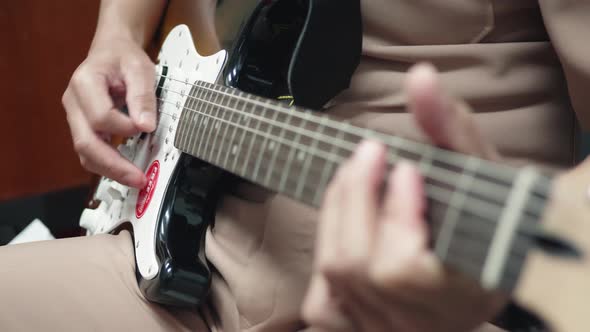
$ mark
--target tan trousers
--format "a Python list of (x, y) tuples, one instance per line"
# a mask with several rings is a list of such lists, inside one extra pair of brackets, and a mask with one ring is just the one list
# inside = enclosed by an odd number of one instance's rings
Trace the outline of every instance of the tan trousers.
[[(0, 247), (0, 331), (184, 331), (206, 331), (210, 330), (197, 310), (191, 311), (168, 308), (146, 301), (138, 288), (135, 276), (134, 254), (129, 233), (125, 232), (118, 235), (105, 235), (57, 240)], [(500, 331), (492, 327), (487, 327), (477, 331), (484, 332)]]
[(28, 244), (0, 247), (0, 331), (209, 331), (197, 313), (170, 309), (148, 302), (143, 297), (138, 287), (135, 276), (134, 251), (129, 233), (125, 232), (118, 235), (105, 235), (39, 242)]

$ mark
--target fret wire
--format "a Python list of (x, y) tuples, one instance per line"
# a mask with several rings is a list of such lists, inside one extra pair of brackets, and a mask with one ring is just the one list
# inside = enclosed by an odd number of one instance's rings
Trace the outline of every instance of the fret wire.
[[(183, 128), (190, 128), (190, 125), (193, 124), (195, 114), (192, 114), (192, 109), (196, 107), (200, 101), (197, 99), (190, 98), (185, 101), (185, 105), (183, 109), (183, 113), (188, 121), (183, 121)], [(186, 140), (190, 141), (190, 135), (185, 130), (185, 135), (182, 135), (182, 146), (186, 146), (188, 142)], [(197, 91), (201, 91), (195, 87), (191, 90)], [(164, 88), (164, 91), (169, 91)]]
[[(236, 170), (237, 173), (237, 163), (239, 159), (239, 157), (242, 153), (244, 146), (244, 141), (246, 134), (249, 130), (242, 130), (242, 134), (239, 140), (236, 156), (234, 156), (234, 161), (232, 166), (232, 170)], [(242, 116), (242, 120), (244, 120), (244, 126), (249, 126), (250, 124), (250, 118), (246, 116)], [(244, 110), (246, 109), (247, 103), (244, 103)]]
[[(181, 119), (186, 118), (189, 113), (185, 110), (195, 101), (192, 99), (187, 99), (184, 103), (181, 115), (180, 116)], [(185, 140), (187, 135), (175, 136), (175, 141), (176, 145), (184, 146), (184, 140)], [(165, 81), (164, 85), (163, 85), (161, 93), (164, 99), (168, 94), (169, 89), (166, 88), (166, 85), (171, 83), (169, 81)], [(160, 105), (161, 111), (160, 116), (162, 116), (165, 105), (165, 102), (162, 100), (158, 100), (158, 104)], [(187, 121), (180, 121), (177, 127), (182, 126), (186, 126)], [(197, 88), (192, 86), (191, 91)], [(178, 134), (178, 127), (177, 132)]]
[[(286, 165), (286, 169), (283, 173), (280, 180), (279, 187), (279, 191), (284, 191), (286, 186), (288, 173), (290, 174), (292, 164), (292, 160), (295, 154), (295, 150), (294, 146), (292, 146), (288, 157)], [(296, 145), (300, 142), (301, 136), (300, 131), (296, 131), (296, 135), (294, 140)], [(305, 116), (299, 126), (301, 128), (306, 126), (309, 116)], [(301, 162), (299, 158), (299, 153), (304, 153), (303, 149), (297, 152), (297, 159)], [(307, 155), (303, 154), (304, 158)]]
[(183, 140), (182, 146), (186, 146), (187, 142), (187, 140), (190, 140), (190, 136), (188, 133), (187, 128), (190, 128), (190, 125), (193, 124), (194, 119), (193, 119), (195, 115), (193, 114), (192, 109), (198, 106), (199, 100), (197, 99), (192, 99), (192, 98), (187, 101), (185, 101), (185, 105), (189, 104), (188, 105), (188, 108), (186, 105), (183, 110), (183, 114), (185, 114), (187, 119), (189, 119), (188, 121), (184, 121), (183, 127), (185, 128), (185, 135), (182, 136)]
[[(214, 103), (208, 103), (203, 109), (202, 113), (206, 116), (202, 123), (202, 124), (199, 128), (199, 132), (197, 133), (197, 137), (198, 145), (196, 149), (195, 154), (199, 156), (203, 156), (203, 146), (205, 143), (205, 148), (207, 148), (207, 141), (210, 136), (208, 133), (208, 129), (210, 128), (210, 124), (215, 119), (209, 114), (216, 104)], [(220, 96), (212, 92), (205, 94), (204, 99), (207, 101), (215, 97), (216, 98)]]
[[(447, 212), (444, 217), (443, 220), (442, 232), (438, 234), (437, 244), (435, 250), (439, 256), (444, 258), (451, 242), (456, 225), (459, 220), (461, 209), (447, 209)], [(455, 190), (451, 196), (451, 202), (455, 203), (455, 205), (461, 206), (464, 204), (469, 188), (473, 181), (474, 177), (471, 173), (476, 171), (479, 164), (479, 159), (473, 158), (468, 158), (464, 169), (458, 183), (459, 188), (463, 187), (465, 190)]]
[[(313, 149), (309, 149), (309, 153), (314, 154), (318, 157), (323, 158), (330, 158), (327, 160), (334, 162), (338, 164), (342, 162), (344, 158), (336, 156), (337, 160), (333, 160), (331, 159), (335, 157), (334, 156), (330, 156), (327, 154), (318, 154), (316, 153), (318, 152)], [(475, 199), (475, 202), (472, 203), (472, 205), (476, 203), (484, 207), (489, 205), (492, 203), (484, 201), (483, 201), (479, 199)], [(269, 138), (267, 134), (261, 133), (258, 135), (263, 135), (265, 140), (264, 146), (265, 144), (265, 147)], [(436, 173), (431, 172), (431, 176), (436, 179)], [(439, 176), (440, 181), (444, 181), (444, 178), (443, 178)], [(259, 164), (261, 155), (260, 154), (257, 164)]]
[[(334, 171), (334, 164), (330, 162), (325, 162), (323, 168), (321, 172), (319, 185), (318, 189), (314, 195), (313, 202), (318, 205), (319, 205), (329, 181), (333, 175)], [(333, 144), (330, 149), (330, 154), (339, 155), (339, 147)], [(335, 140), (342, 140), (345, 132), (345, 130), (338, 130)], [(349, 123), (344, 121), (345, 125), (349, 125)], [(324, 128), (322, 125), (322, 130), (326, 130)], [(321, 129), (320, 132), (321, 135)]]
[[(228, 106), (224, 111), (224, 115), (222, 119), (225, 123), (224, 134), (223, 132), (222, 138), (224, 141), (224, 146), (225, 144), (225, 139), (230, 126), (232, 126), (231, 121), (235, 112), (236, 111), (229, 111), (229, 112), (226, 110), (232, 110), (231, 103), (234, 102), (234, 108), (236, 103), (237, 105), (237, 100), (233, 98), (230, 96), (228, 96), (229, 100), (228, 101)], [(220, 161), (222, 149), (220, 149), (217, 153), (216, 160), (215, 158), (216, 162), (217, 165), (221, 165), (221, 161)], [(226, 122), (225, 120), (225, 113), (229, 113), (229, 118)]]
[[(295, 193), (295, 197), (301, 198), (301, 194), (303, 190), (303, 185), (305, 184), (305, 180), (309, 171), (311, 161), (314, 157), (314, 153), (308, 153), (304, 163), (304, 167), (299, 176), (298, 184)], [(318, 129), (314, 132), (319, 136), (324, 129), (324, 124), (326, 117), (322, 117), (320, 121)], [(311, 143), (310, 150), (313, 151), (317, 148), (318, 143), (318, 139), (316, 137), (312, 137), (312, 141)], [(320, 190), (322, 188), (317, 188)]]
[[(243, 168), (242, 173), (245, 175), (247, 171), (247, 166), (250, 162), (250, 158), (255, 139), (259, 135), (255, 134), (260, 130), (260, 126), (261, 122), (262, 121), (258, 120), (256, 127), (253, 133), (252, 132), (253, 137), (250, 142), (247, 153), (245, 162)], [(262, 117), (264, 117), (266, 113), (267, 109), (268, 108), (262, 107)]]
[(202, 143), (202, 137), (204, 134), (204, 129), (207, 123), (210, 118), (207, 113), (207, 109), (211, 106), (207, 101), (207, 96), (212, 92), (205, 92), (202, 96), (203, 102), (200, 106), (199, 114), (200, 120), (197, 124), (193, 129), (191, 136), (193, 136), (193, 140), (190, 151), (195, 155), (199, 155), (198, 150)]
[[(194, 112), (198, 114), (192, 118), (193, 123), (189, 131), (189, 139), (187, 147), (187, 151), (194, 152), (194, 147), (195, 141), (199, 138), (195, 134), (195, 128), (201, 127), (202, 122), (206, 116), (202, 113), (202, 109), (204, 102), (201, 98), (198, 98), (199, 102), (194, 106), (198, 108), (198, 110)], [(200, 97), (207, 92), (199, 92)]]
[(530, 196), (530, 190), (539, 176), (535, 171), (530, 168), (523, 168), (518, 174), (515, 180), (515, 184), (507, 198), (507, 204), (497, 222), (497, 226), (493, 236), (491, 247), (487, 255), (482, 273), (482, 280), (484, 287), (494, 287), (499, 282), (505, 267), (508, 249), (511, 249), (514, 237), (514, 230), (518, 229), (523, 214), (522, 212), (526, 205), (527, 200)]
[(421, 168), (425, 171), (423, 172), (428, 172), (433, 162), (432, 159), (432, 157), (434, 153), (434, 149), (428, 148), (430, 149), (426, 149), (426, 151), (422, 156), (420, 159), (419, 164), (424, 166)]
[[(214, 132), (212, 135), (213, 137), (213, 141), (211, 145), (212, 146), (208, 146), (208, 156), (209, 160), (213, 160), (213, 155), (219, 142), (218, 139), (220, 135), (219, 133), (221, 129), (221, 122), (219, 121), (220, 115), (223, 109), (223, 107), (216, 107), (215, 109), (215, 113), (213, 121), (213, 126)], [(222, 106), (225, 102), (226, 96), (222, 96), (220, 101), (219, 102)], [(217, 148), (221, 149), (221, 147)]]
[[(234, 138), (238, 127), (234, 125), (230, 140), (230, 142), (231, 146), (229, 146), (226, 152), (223, 164), (224, 166), (228, 165), (228, 159), (230, 155), (234, 156), (234, 148), (238, 149), (237, 148), (234, 142)], [(241, 117), (244, 113), (244, 108), (240, 111), (238, 107), (239, 103), (239, 97), (238, 99), (238, 103), (237, 101), (235, 106), (234, 106), (236, 110), (237, 119), (236, 123), (240, 124), (239, 123)], [(238, 97), (243, 93), (239, 91), (238, 90)], [(244, 101), (243, 107), (245, 107), (246, 103)], [(237, 153), (237, 149), (235, 152)]]
[[(482, 164), (482, 169), (497, 177), (504, 177), (504, 180), (510, 181), (514, 174), (514, 170), (507, 166), (489, 161), (487, 164)], [(214, 90), (220, 93), (230, 94), (230, 91), (235, 89), (202, 81), (198, 81), (194, 84), (201, 88)], [(446, 162), (452, 165), (459, 166), (461, 165), (463, 156), (460, 154), (447, 151), (447, 153), (439, 157), (441, 162)], [(423, 143), (421, 143), (409, 140), (404, 140), (403, 144), (407, 144), (405, 149), (410, 149), (409, 146), (418, 147), (418, 150)], [(340, 122), (330, 119), (326, 125), (338, 129)], [(379, 139), (388, 142), (390, 137), (384, 134), (375, 133)], [(278, 104), (275, 109), (281, 112), (288, 112), (289, 110)], [(359, 129), (352, 126), (349, 129), (350, 133), (358, 135)], [(252, 96), (252, 95), (247, 94), (244, 100), (260, 103), (260, 102), (247, 97)], [(297, 113), (302, 113), (302, 109), (298, 107), (295, 108), (299, 110), (295, 115), (300, 117), (301, 115)], [(172, 81), (177, 79), (171, 78)]]
[[(193, 112), (192, 109), (190, 110), (185, 110), (185, 113), (187, 113), (187, 118), (191, 122), (187, 123), (187, 131), (185, 147), (187, 151), (190, 151), (190, 146), (194, 138), (194, 135), (189, 134), (192, 133), (197, 123), (200, 119), (199, 116), (200, 112)], [(194, 107), (199, 108), (200, 108), (201, 101), (196, 101)]]
[[(223, 149), (227, 149), (228, 132), (230, 127), (232, 126), (231, 120), (235, 112), (231, 111), (228, 111), (228, 108), (222, 108), (223, 112), (222, 116), (220, 120), (221, 121), (220, 128), (222, 129), (218, 132), (221, 139), (220, 147), (217, 151), (215, 159), (212, 158), (210, 159), (215, 161), (217, 165), (221, 166), (221, 161)], [(232, 102), (238, 102), (230, 97), (227, 97), (226, 106), (230, 107)], [(225, 125), (224, 129), (221, 127), (224, 123)], [(226, 121), (226, 115), (229, 116)], [(221, 130), (223, 130), (223, 134), (222, 135)]]
[[(482, 264), (477, 260), (478, 256), (473, 254), (473, 250), (467, 250), (474, 247), (463, 243), (455, 246), (456, 249), (446, 258), (440, 260), (443, 262), (459, 269), (461, 272), (466, 273), (478, 280), (481, 276), (481, 272)], [(524, 262), (528, 253), (533, 246), (533, 244), (529, 241), (525, 241), (528, 243), (520, 247), (520, 249), (516, 250), (511, 249), (509, 255), (512, 258), (507, 265), (501, 281), (498, 283), (500, 290), (502, 285), (507, 283), (515, 286), (522, 270)], [(457, 235), (457, 241), (460, 242), (468, 240), (469, 235), (465, 234)]]
[(217, 94), (212, 93), (204, 98), (210, 101), (215, 101), (211, 103), (211, 107), (208, 107), (202, 112), (208, 115), (209, 119), (204, 122), (204, 128), (201, 128), (198, 151), (197, 152), (199, 156), (203, 156), (204, 159), (207, 153), (208, 155), (211, 151), (210, 147), (210, 143), (213, 129), (215, 124), (216, 116), (212, 115), (220, 108), (216, 104), (220, 102), (218, 100), (220, 96)]
[[(277, 155), (280, 153), (281, 149), (281, 145), (280, 141), (283, 140), (285, 129), (284, 131), (284, 127), (283, 127), (279, 130), (279, 134), (276, 146), (271, 156), (270, 166), (268, 167), (267, 172), (265, 179), (265, 184), (268, 185), (271, 179), (270, 176), (271, 175), (273, 170), (274, 170), (274, 165), (276, 161)], [(291, 120), (291, 116), (289, 113), (285, 121), (287, 123)]]
[[(262, 146), (261, 153), (259, 153), (254, 170), (253, 178), (258, 181), (258, 178), (261, 160), (267, 149), (268, 141), (268, 134), (264, 135), (264, 138)], [(277, 113), (277, 112), (273, 112), (272, 117), (274, 122), (275, 119), (276, 121)], [(268, 126), (268, 130), (271, 130), (272, 128), (269, 124)]]
[[(198, 100), (190, 98), (191, 99), (188, 98), (184, 100), (183, 111), (182, 109), (182, 114), (188, 115), (187, 111), (186, 111), (188, 107), (188, 109), (192, 109), (198, 101)], [(188, 135), (185, 135), (181, 136), (182, 145), (186, 144), (186, 140), (188, 137)], [(170, 89), (166, 88), (166, 83), (163, 87), (163, 91), (167, 96), (169, 91), (171, 91)], [(192, 122), (184, 121), (186, 122), (182, 125), (185, 126), (185, 127)], [(191, 87), (191, 91), (197, 91), (197, 87)]]
[(162, 134), (162, 131), (165, 131), (165, 129), (160, 120), (160, 119), (159, 115), (156, 119), (156, 128), (154, 132), (152, 133), (154, 134), (162, 136), (166, 136)]
[[(489, 197), (490, 194), (494, 195), (494, 197), (500, 201), (502, 201), (506, 194), (498, 191), (503, 190), (508, 190), (508, 188), (504, 188), (495, 183), (489, 181), (485, 181), (487, 182), (485, 187), (474, 187), (474, 193), (486, 195), (485, 197)], [(343, 141), (346, 146), (341, 148), (347, 149), (351, 151), (354, 150), (355, 147), (353, 143), (347, 141)], [(278, 127), (283, 127), (283, 125), (272, 120), (262, 119)], [(422, 144), (419, 149), (433, 149), (426, 145)], [(450, 173), (443, 176), (456, 176), (454, 173), (448, 172), (443, 169), (442, 172)], [(397, 140), (389, 140), (394, 142), (401, 141), (398, 137)], [(379, 136), (379, 133), (374, 132), (374, 135)], [(496, 187), (495, 190), (491, 190), (493, 189), (489, 187)], [(326, 122), (330, 122), (330, 119), (327, 119)], [(314, 137), (312, 132), (311, 136)], [(432, 164), (429, 168), (433, 167)], [(234, 109), (229, 111), (235, 111)], [(304, 128), (303, 131), (307, 131)], [(309, 132), (307, 135), (310, 136)], [(333, 143), (327, 143), (330, 144), (335, 144)], [(447, 153), (451, 152), (445, 151)]]
[[(437, 255), (441, 260), (445, 261), (451, 257), (457, 258), (457, 257), (462, 255), (466, 257), (477, 258), (484, 258), (492, 242), (484, 240), (488, 239), (489, 232), (478, 232), (476, 229), (469, 232), (457, 232), (453, 244), (449, 249), (450, 254), (445, 257), (441, 257)], [(509, 256), (518, 259), (523, 259), (527, 253), (533, 243), (529, 240), (524, 239), (518, 246), (514, 246), (509, 249)], [(483, 265), (480, 260), (476, 265), (481, 268)], [(470, 220), (474, 223), (478, 223), (478, 218)], [(517, 236), (523, 236), (518, 233), (520, 229), (516, 229)]]

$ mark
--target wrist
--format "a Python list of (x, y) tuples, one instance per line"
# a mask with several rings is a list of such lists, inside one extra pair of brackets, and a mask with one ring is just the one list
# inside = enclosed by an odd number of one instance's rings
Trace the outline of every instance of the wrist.
[(126, 26), (122, 25), (113, 25), (105, 26), (104, 28), (99, 25), (97, 29), (91, 44), (90, 49), (91, 50), (104, 45), (110, 45), (112, 46), (114, 42), (120, 42), (137, 45), (138, 47), (142, 47), (144, 42), (142, 34), (140, 34)]
[(158, 24), (166, 3), (166, 0), (128, 0), (124, 1), (116, 0), (102, 0), (100, 10), (97, 28), (93, 39), (92, 46), (106, 42), (108, 43), (114, 40), (121, 40), (135, 44), (141, 47), (147, 46)]

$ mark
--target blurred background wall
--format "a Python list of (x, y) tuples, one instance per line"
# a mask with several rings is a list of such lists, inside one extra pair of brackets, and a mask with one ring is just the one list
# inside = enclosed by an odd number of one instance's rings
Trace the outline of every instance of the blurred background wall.
[(83, 170), (73, 149), (61, 101), (61, 96), (73, 72), (85, 57), (93, 35), (98, 13), (99, 0), (26, 0), (4, 1), (0, 2), (0, 72), (2, 76), (0, 83), (0, 245), (14, 233), (18, 231), (34, 218), (42, 218), (50, 227), (54, 233), (72, 233), (86, 196), (90, 175)]
[(61, 101), (61, 96), (72, 73), (85, 56), (93, 34), (97, 18), (99, 0), (20, 0), (16, 1), (0, 1), (0, 41), (0, 72), (3, 78), (0, 82), (0, 181), (0, 201), (82, 185), (89, 181), (89, 176), (80, 166), (73, 149)]

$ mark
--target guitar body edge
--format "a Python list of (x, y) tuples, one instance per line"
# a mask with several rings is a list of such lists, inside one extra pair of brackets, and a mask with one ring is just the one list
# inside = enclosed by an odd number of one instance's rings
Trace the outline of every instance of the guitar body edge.
[[(180, 125), (179, 120), (185, 109), (195, 107), (190, 92), (196, 81), (221, 84), (263, 97), (274, 99), (287, 96), (298, 105), (317, 108), (349, 84), (350, 77), (359, 61), (361, 42), (359, 0), (346, 0), (348, 10), (330, 18), (341, 22), (326, 22), (325, 30), (334, 34), (350, 28), (356, 33), (341, 33), (345, 38), (328, 38), (325, 34), (311, 33), (304, 27), (318, 25), (322, 20), (316, 13), (326, 14), (341, 8), (342, 0), (326, 2), (336, 7), (332, 8), (313, 0), (296, 1), (275, 0), (258, 3), (242, 26), (231, 47), (231, 58), (224, 50), (204, 57), (199, 55), (188, 27), (184, 24), (173, 27), (164, 41), (158, 56), (156, 87), (160, 113), (158, 127), (154, 133), (137, 135), (118, 148), (121, 153), (146, 172), (149, 184), (141, 190), (126, 187), (108, 179), (102, 179), (93, 198), (99, 204), (84, 211), (79, 224), (88, 230), (89, 235), (112, 232), (128, 222), (132, 224), (137, 266), (137, 278), (141, 290), (148, 300), (168, 305), (194, 307), (205, 302), (211, 281), (211, 275), (204, 252), (207, 227), (213, 223), (218, 199), (229, 182), (236, 178), (216, 167), (189, 156), (173, 146), (174, 135)], [(309, 85), (303, 78), (306, 65), (316, 70), (321, 62), (325, 64), (324, 71), (314, 72), (314, 84), (320, 83), (325, 90), (300, 88)], [(205, 138), (186, 137), (194, 148)], [(217, 44), (226, 46), (222, 37), (218, 44), (213, 40), (207, 48), (214, 50)], [(184, 126), (200, 126), (196, 118)]]

